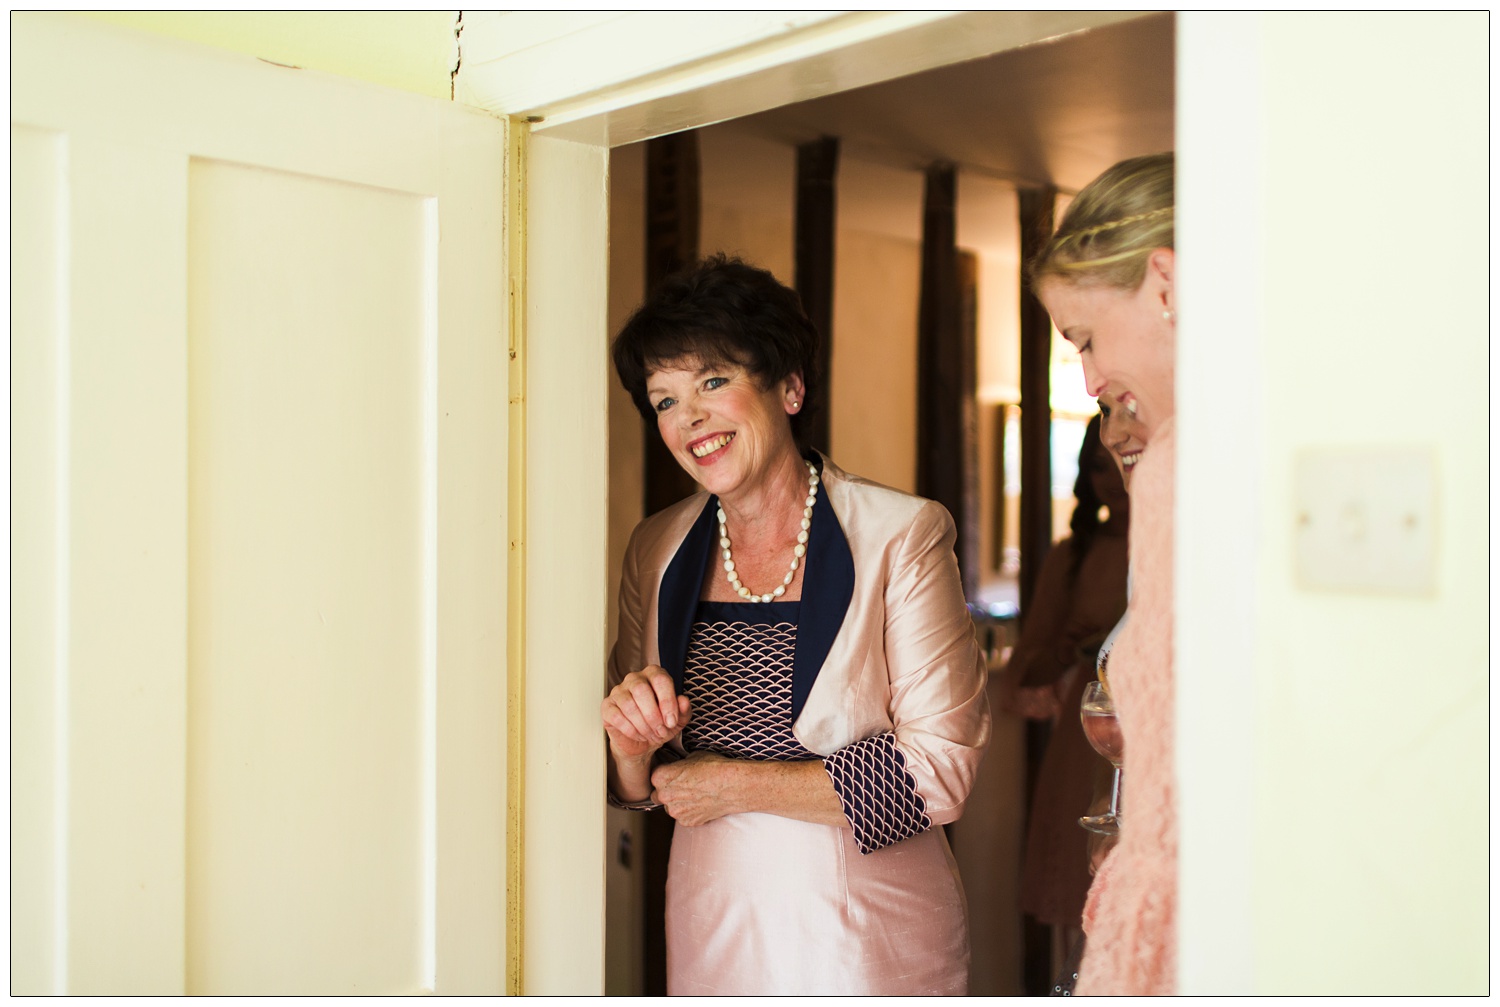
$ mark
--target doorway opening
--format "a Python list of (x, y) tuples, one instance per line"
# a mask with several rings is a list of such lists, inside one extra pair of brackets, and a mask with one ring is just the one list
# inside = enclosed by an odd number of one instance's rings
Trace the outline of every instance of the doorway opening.
[[(1095, 404), (1085, 395), (1077, 355), (1055, 338), (1041, 365), (1050, 373), (1045, 442), (1051, 478), (1039, 489), (1022, 485), (1021, 192), (1055, 190), (1054, 212), (1100, 171), (1122, 158), (1173, 148), (1175, 16), (1159, 13), (694, 130), (698, 253), (736, 253), (794, 285), (798, 148), (829, 138), (837, 140), (828, 452), (846, 470), (915, 493), (918, 486), (918, 331), (925, 173), (935, 164), (955, 166), (957, 245), (973, 261), (975, 355), (971, 454), (977, 492), (967, 519), (978, 534), (970, 555), (970, 601), (983, 634), (988, 629), (992, 676), (1003, 670), (1023, 599), (1021, 497), (1027, 491), (1044, 500), (1053, 541), (1068, 531), (1080, 441)], [(1018, 904), (1028, 789), (1046, 734), (995, 708), (995, 733), (969, 811), (949, 832), (968, 894), (973, 952), (972, 994), (1019, 995), (1052, 978), (1052, 935), (1028, 923)], [(664, 863), (663, 829), (649, 830), (640, 814), (610, 810), (606, 843), (606, 991), (611, 994), (659, 994), (660, 951), (645, 911), (652, 862)], [(645, 293), (647, 140), (610, 151), (609, 331), (614, 333)], [(620, 560), (631, 529), (646, 513), (645, 430), (626, 394), (610, 381), (609, 633), (611, 641)]]

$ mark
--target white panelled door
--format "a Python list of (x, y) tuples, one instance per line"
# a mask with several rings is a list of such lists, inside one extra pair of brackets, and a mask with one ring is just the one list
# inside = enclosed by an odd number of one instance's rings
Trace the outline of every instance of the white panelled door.
[(12, 294), (13, 506), (12, 991), (16, 993), (496, 993), (504, 991), (507, 479), (506, 122), (457, 106), (58, 15), (18, 13), (12, 18)]

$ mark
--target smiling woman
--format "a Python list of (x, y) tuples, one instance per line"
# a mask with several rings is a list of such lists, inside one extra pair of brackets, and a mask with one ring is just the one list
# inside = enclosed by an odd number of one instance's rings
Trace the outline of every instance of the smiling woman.
[(617, 640), (602, 715), (609, 741), (611, 801), (626, 808), (664, 807), (677, 822), (667, 882), (668, 993), (676, 994), (926, 994), (966, 992), (969, 950), (962, 890), (943, 830), (931, 828), (959, 818), (989, 735), (986, 676), (959, 582), (952, 520), (940, 505), (845, 474), (828, 457), (800, 448), (798, 432), (809, 411), (818, 339), (795, 294), (766, 271), (717, 256), (665, 282), (625, 325), (612, 348), (616, 369), (643, 415), (655, 421), (666, 446), (705, 491), (651, 516), (636, 528), (624, 559)]

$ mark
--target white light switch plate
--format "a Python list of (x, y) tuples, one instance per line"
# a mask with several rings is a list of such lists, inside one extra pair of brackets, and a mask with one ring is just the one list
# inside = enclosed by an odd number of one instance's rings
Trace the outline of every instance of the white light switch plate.
[(1435, 515), (1436, 462), (1433, 450), (1420, 448), (1351, 449), (1304, 451), (1297, 460), (1294, 482), (1296, 498), (1295, 532), (1297, 576), (1303, 587), (1404, 594), (1430, 594), (1435, 590), (1436, 538)]

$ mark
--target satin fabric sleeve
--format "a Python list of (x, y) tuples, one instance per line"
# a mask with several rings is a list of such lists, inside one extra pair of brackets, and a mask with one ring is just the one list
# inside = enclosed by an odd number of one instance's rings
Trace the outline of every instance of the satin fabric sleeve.
[(954, 522), (940, 503), (926, 502), (897, 548), (885, 590), (885, 651), (891, 690), (891, 717), (896, 742), (932, 824), (945, 824), (960, 818), (990, 734), (990, 713), (986, 694), (987, 670), (976, 640), (953, 549), (956, 538)]
[(623, 558), (617, 610), (617, 634), (607, 664), (606, 693), (618, 685), (628, 673), (641, 670), (644, 665), (645, 606), (639, 569), (639, 524), (632, 533)]
[[(645, 608), (639, 571), (638, 525), (627, 546), (623, 562), (617, 613), (617, 635), (607, 663), (606, 692), (618, 685), (626, 675), (645, 666), (644, 634)], [(622, 802), (607, 786), (605, 799), (609, 805), (625, 810), (643, 811), (661, 808), (660, 804), (652, 801)], [(657, 751), (656, 761), (674, 761), (680, 756), (667, 745)]]

